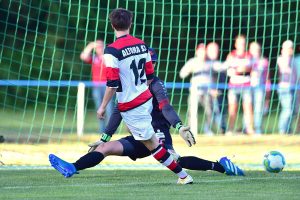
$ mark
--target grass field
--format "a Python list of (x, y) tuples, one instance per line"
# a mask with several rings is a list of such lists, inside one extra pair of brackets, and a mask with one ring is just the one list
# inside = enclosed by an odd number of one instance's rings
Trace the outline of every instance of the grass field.
[(0, 183), (0, 199), (6, 200), (15, 199), (70, 199), (74, 200), (91, 199), (252, 199), (286, 199), (291, 200), (300, 198), (300, 171), (284, 172), (277, 174), (273, 174), (262, 171), (247, 171), (247, 176), (243, 177), (231, 177), (214, 172), (190, 172), (194, 179), (194, 184), (190, 185), (176, 185), (176, 176), (165, 170), (156, 170), (152, 171), (146, 170), (129, 171), (125, 170), (87, 170), (71, 178), (66, 179), (54, 170), (1, 170)]
[[(174, 135), (173, 140), (175, 149), (182, 155), (191, 155), (211, 160), (216, 160), (223, 156), (229, 156), (238, 165), (246, 170), (246, 177), (231, 177), (214, 172), (203, 172), (189, 171), (194, 179), (194, 184), (185, 186), (176, 185), (177, 178), (150, 157), (133, 162), (129, 158), (112, 156), (107, 158), (99, 165), (92, 170), (82, 171), (80, 175), (67, 179), (49, 166), (48, 154), (53, 153), (71, 162), (75, 161), (87, 151), (87, 143), (97, 140), (99, 135), (86, 135), (79, 140), (75, 135), (65, 135), (59, 142), (54, 142), (35, 144), (27, 144), (5, 143), (0, 144), (0, 161), (4, 163), (0, 168), (0, 199), (6, 200), (11, 199), (109, 199), (273, 199), (300, 199), (300, 135), (291, 136), (269, 135), (260, 137), (238, 136), (227, 137), (223, 136), (208, 137), (202, 136), (196, 136), (197, 144), (193, 147), (189, 148), (178, 135)], [(265, 172), (262, 165), (263, 155), (270, 150), (280, 150), (285, 156), (287, 164), (283, 172), (275, 174)], [(116, 139), (125, 135), (117, 135), (112, 139)]]

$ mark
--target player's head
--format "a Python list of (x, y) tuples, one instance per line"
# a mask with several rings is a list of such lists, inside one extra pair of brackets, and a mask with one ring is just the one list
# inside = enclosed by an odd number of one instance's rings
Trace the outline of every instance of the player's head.
[(292, 56), (294, 52), (294, 46), (292, 41), (291, 40), (287, 40), (283, 42), (282, 47), (282, 48), (281, 52), (282, 56)]
[(98, 40), (97, 39), (96, 44), (95, 50), (97, 55), (103, 55), (104, 51), (104, 42), (102, 40)]
[(246, 49), (246, 39), (245, 35), (238, 35), (235, 39), (235, 49), (236, 49), (238, 53), (244, 53)]
[(219, 56), (219, 46), (216, 42), (212, 42), (208, 44), (206, 48), (206, 55), (209, 60), (217, 60)]
[(206, 44), (201, 43), (199, 44), (198, 45), (195, 52), (196, 57), (204, 61), (206, 56), (205, 45)]
[(110, 13), (109, 18), (111, 22), (112, 27), (117, 31), (122, 31), (129, 30), (131, 26), (132, 20), (132, 13), (128, 10), (122, 8), (119, 8), (115, 9)]
[(149, 48), (148, 50), (150, 54), (153, 66), (154, 65), (155, 65), (158, 59), (158, 57), (154, 49), (153, 48)]
[(260, 58), (261, 54), (261, 47), (259, 43), (257, 42), (251, 42), (249, 48), (249, 53), (255, 58)]

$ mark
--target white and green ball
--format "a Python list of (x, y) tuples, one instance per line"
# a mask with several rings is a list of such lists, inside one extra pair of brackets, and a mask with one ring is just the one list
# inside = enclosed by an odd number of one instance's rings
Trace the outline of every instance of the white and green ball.
[(271, 151), (266, 154), (265, 154), (263, 162), (264, 168), (265, 166), (266, 171), (273, 173), (278, 173), (282, 171), (286, 164), (284, 156), (280, 152), (276, 151)]

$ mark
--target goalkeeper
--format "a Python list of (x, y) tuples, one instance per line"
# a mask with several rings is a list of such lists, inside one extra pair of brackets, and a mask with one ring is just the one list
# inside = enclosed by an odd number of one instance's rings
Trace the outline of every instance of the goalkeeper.
[[(173, 108), (169, 103), (169, 100), (166, 89), (163, 82), (157, 77), (155, 77), (149, 86), (149, 88), (153, 96), (152, 125), (156, 133), (157, 137), (160, 141), (171, 154), (181, 167), (192, 170), (200, 170), (204, 171), (208, 170), (212, 170), (229, 175), (244, 175), (243, 171), (236, 166), (226, 157), (221, 158), (219, 162), (214, 162), (191, 156), (180, 157), (174, 150), (172, 144), (172, 139), (170, 133), (170, 129), (171, 125), (179, 131), (180, 136), (184, 139), (188, 146), (192, 146), (195, 142), (193, 135), (190, 131), (189, 127), (183, 125), (179, 117)], [(151, 152), (139, 141), (135, 140), (133, 136), (128, 136), (114, 141), (110, 141), (111, 137), (116, 131), (122, 120), (121, 114), (116, 106), (111, 116), (108, 124), (100, 140), (89, 145), (90, 147), (89, 152), (96, 151), (103, 154), (102, 160), (107, 156), (113, 155), (118, 156), (127, 156), (134, 160), (151, 155)], [(86, 162), (81, 162), (81, 158), (72, 164), (64, 161), (60, 159), (60, 166), (67, 166), (63, 169), (57, 169), (58, 171), (71, 169), (72, 173), (65, 175), (67, 173), (61, 173), (67, 177), (72, 176), (75, 172), (88, 168), (93, 160)], [(149, 48), (150, 53), (153, 64), (155, 64), (157, 60), (157, 55), (153, 49)], [(74, 173), (74, 168), (76, 169)]]

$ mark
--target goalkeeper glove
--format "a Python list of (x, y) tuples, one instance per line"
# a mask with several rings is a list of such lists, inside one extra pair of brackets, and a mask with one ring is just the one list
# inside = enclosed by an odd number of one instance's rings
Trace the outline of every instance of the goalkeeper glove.
[(181, 137), (185, 140), (186, 144), (190, 147), (195, 144), (196, 144), (195, 138), (194, 137), (191, 131), (190, 132), (190, 128), (189, 126), (185, 126), (180, 122), (176, 124), (176, 130), (178, 130)]
[(91, 148), (87, 151), (89, 152), (92, 152), (93, 151), (100, 145), (109, 141), (110, 141), (111, 137), (111, 136), (105, 133), (103, 133), (100, 139), (100, 140), (97, 141), (93, 143), (88, 144), (88, 146)]

